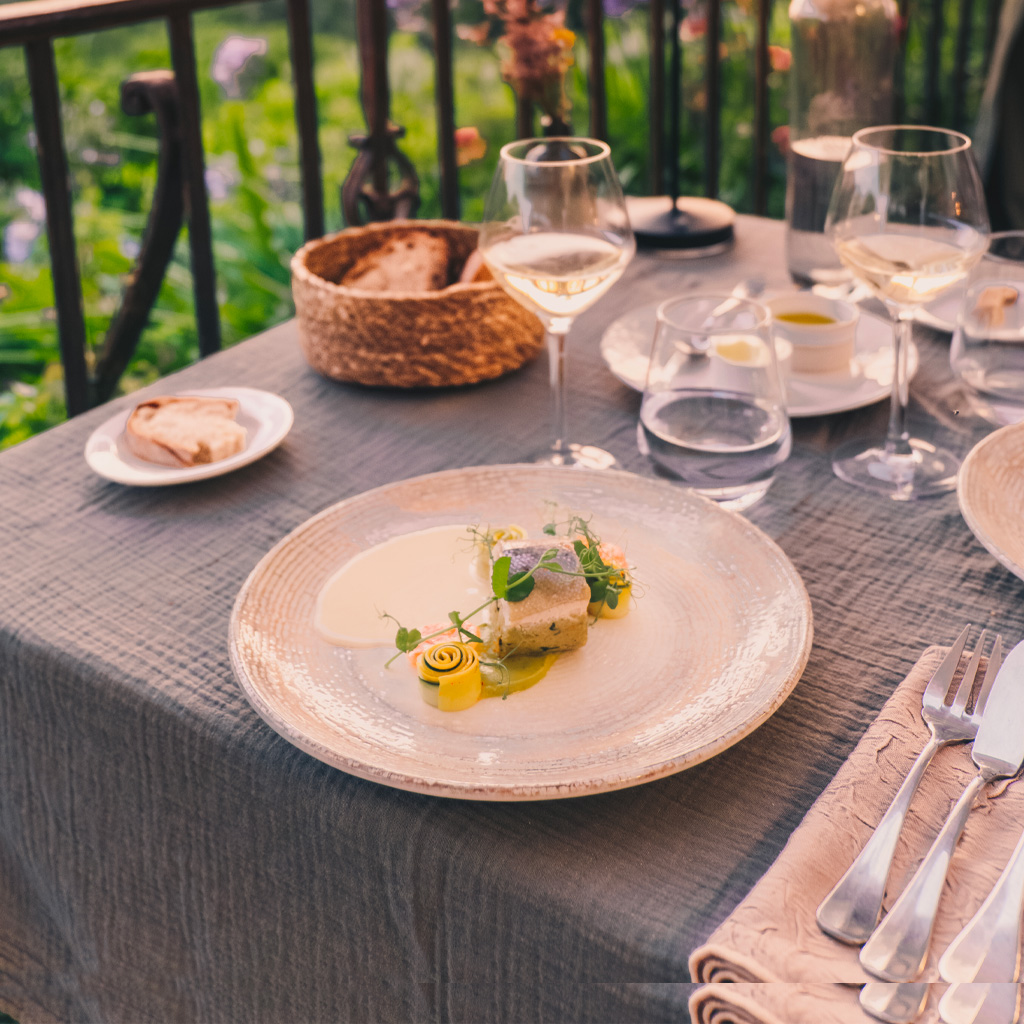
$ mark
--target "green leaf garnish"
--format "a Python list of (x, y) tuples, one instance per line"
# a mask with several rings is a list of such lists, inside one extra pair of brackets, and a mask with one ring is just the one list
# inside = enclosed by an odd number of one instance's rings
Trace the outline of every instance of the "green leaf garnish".
[(395, 641), (395, 645), (398, 650), (407, 653), (412, 651), (418, 646), (422, 639), (422, 635), (420, 630), (415, 628), (411, 629), (404, 627), (399, 627), (396, 633)]
[(609, 587), (605, 596), (605, 602), (608, 608), (612, 610), (615, 610), (619, 602), (619, 593), (616, 589)]
[(508, 556), (502, 556), (495, 561), (492, 570), (492, 591), (495, 598), (500, 599), (505, 598), (508, 587), (509, 572), (511, 565), (511, 558)]
[(476, 642), (483, 642), (481, 638), (465, 627), (465, 619), (456, 611), (449, 612), (449, 619), (456, 627), (460, 638)]
[(508, 584), (505, 595), (505, 599), (510, 602), (518, 602), (523, 600), (531, 593), (535, 586), (535, 579), (531, 572), (519, 571), (508, 576)]
[(555, 522), (550, 522), (545, 524), (542, 530), (543, 534), (555, 536), (557, 528)]

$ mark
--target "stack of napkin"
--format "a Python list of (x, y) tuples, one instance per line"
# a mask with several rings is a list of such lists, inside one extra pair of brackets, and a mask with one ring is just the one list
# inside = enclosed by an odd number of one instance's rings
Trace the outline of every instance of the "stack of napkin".
[[(895, 691), (839, 772), (808, 812), (775, 863), (741, 903), (689, 960), (692, 980), (708, 984), (694, 991), (689, 1005), (693, 1024), (863, 1024), (868, 1019), (858, 1007), (859, 987), (870, 980), (858, 963), (859, 948), (842, 944), (821, 932), (815, 921), (815, 910), (867, 841), (930, 734), (921, 717), (921, 696), (946, 649), (930, 647)], [(1024, 826), (1024, 787), (1003, 782), (988, 787), (975, 806), (950, 867), (926, 967), (919, 980), (939, 983), (937, 960), (986, 897), (1008, 859)], [(967, 743), (941, 749), (931, 764), (912, 803), (891, 870), (883, 910), (892, 904), (922, 859), (956, 799), (976, 773)], [(937, 996), (945, 986), (937, 983), (923, 1021), (934, 1020)]]

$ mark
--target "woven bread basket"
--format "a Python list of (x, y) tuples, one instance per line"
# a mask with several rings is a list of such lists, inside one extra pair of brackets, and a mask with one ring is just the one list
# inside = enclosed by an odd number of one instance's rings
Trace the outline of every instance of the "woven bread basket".
[(517, 368), (537, 355), (543, 343), (543, 330), (539, 320), (508, 296), (493, 280), (452, 284), (438, 291), (404, 292), (377, 292), (353, 288), (337, 283), (355, 262), (400, 232), (423, 231), (445, 239), (455, 277), (477, 245), (478, 230), (453, 221), (404, 221), (373, 224), (347, 230), (307, 243), (291, 260), (292, 285), (300, 343), (308, 362), (316, 371), (332, 379), (374, 386), (425, 387), (471, 384), (496, 377)]

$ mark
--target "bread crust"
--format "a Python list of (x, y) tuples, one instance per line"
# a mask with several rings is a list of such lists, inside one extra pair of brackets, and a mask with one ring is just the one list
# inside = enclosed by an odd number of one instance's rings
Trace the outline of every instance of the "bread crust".
[(235, 421), (241, 405), (236, 399), (202, 396), (159, 396), (135, 406), (127, 421), (124, 434), (124, 442), (131, 453), (142, 460), (174, 468), (185, 468), (219, 461), (244, 449), (247, 438), (244, 428)]

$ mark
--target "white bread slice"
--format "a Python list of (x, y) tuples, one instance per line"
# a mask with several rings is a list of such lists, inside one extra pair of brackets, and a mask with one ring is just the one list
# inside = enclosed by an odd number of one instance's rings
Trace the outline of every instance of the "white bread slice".
[(194, 466), (219, 461), (244, 449), (247, 438), (245, 429), (235, 421), (240, 405), (235, 399), (194, 396), (160, 396), (138, 405), (130, 415), (126, 425), (124, 439), (130, 452), (143, 460), (177, 468)]
[(449, 246), (444, 238), (424, 230), (410, 230), (398, 234), (362, 257), (341, 277), (340, 284), (355, 289), (386, 292), (423, 292), (443, 289), (448, 283)]

